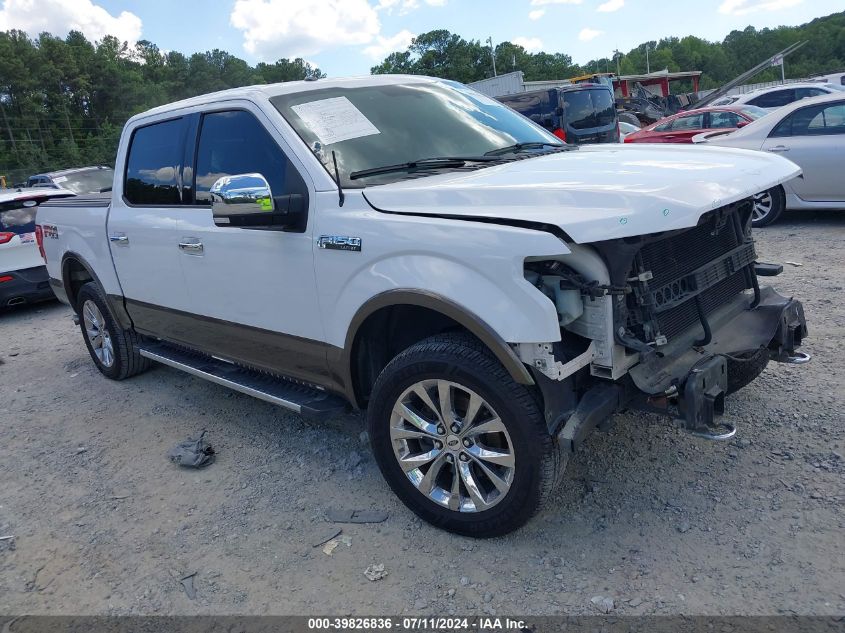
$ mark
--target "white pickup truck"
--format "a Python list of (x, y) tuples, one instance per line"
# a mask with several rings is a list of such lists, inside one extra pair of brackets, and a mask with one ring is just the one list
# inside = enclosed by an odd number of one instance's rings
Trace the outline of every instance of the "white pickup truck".
[(778, 266), (758, 263), (750, 233), (751, 195), (797, 176), (799, 168), (781, 157), (743, 150), (635, 145), (570, 147), (521, 115), (458, 83), (421, 77), (379, 76), (258, 86), (205, 95), (147, 111), (128, 120), (120, 142), (112, 193), (45, 203), (36, 214), (52, 287), (75, 311), (96, 368), (109, 378), (123, 380), (148, 368), (153, 360), (314, 417), (336, 415), (349, 407), (365, 409), (372, 450), (386, 480), (406, 505), (429, 523), (475, 537), (503, 534), (521, 525), (549, 498), (571, 453), (596, 426), (606, 427), (613, 413), (633, 409), (661, 412), (698, 436), (724, 439), (736, 431), (723, 417), (724, 397), (758, 377), (770, 360), (800, 364), (810, 357), (796, 350), (807, 332), (801, 304), (758, 284), (758, 275), (777, 274)]

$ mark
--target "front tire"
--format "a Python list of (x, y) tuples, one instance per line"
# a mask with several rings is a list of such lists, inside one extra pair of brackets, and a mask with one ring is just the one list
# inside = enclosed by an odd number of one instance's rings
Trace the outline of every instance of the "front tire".
[(776, 222), (785, 209), (785, 193), (781, 186), (777, 186), (763, 192), (753, 195), (752, 227), (764, 227)]
[(122, 380), (142, 372), (150, 367), (152, 361), (140, 355), (138, 334), (131, 329), (127, 330), (120, 328), (110, 309), (104, 293), (96, 282), (88, 282), (81, 288), (77, 298), (77, 311), (84, 340), (92, 359), (100, 372), (107, 377), (114, 380)]
[(463, 333), (432, 336), (408, 348), (389, 363), (378, 378), (373, 390), (366, 421), (375, 458), (385, 479), (403, 503), (425, 521), (452, 532), (473, 537), (491, 537), (505, 534), (523, 525), (553, 493), (566, 461), (547, 429), (538, 401), (526, 386), (516, 383), (492, 354), (476, 339)]

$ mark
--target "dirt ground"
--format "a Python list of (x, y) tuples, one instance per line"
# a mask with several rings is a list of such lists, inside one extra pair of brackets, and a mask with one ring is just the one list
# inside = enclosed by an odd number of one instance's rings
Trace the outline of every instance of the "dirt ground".
[[(484, 542), (450, 535), (420, 522), (390, 493), (369, 453), (358, 414), (317, 425), (273, 406), (161, 366), (125, 382), (109, 382), (94, 369), (67, 307), (52, 302), (0, 314), (0, 532), (0, 542), (0, 613), (7, 614), (562, 614), (596, 613), (593, 597), (611, 598), (618, 614), (845, 614), (845, 445), (845, 359), (841, 340), (845, 330), (845, 213), (793, 214), (757, 235), (761, 261), (791, 262), (773, 285), (803, 300), (811, 333), (803, 349), (815, 357), (808, 366), (771, 365), (759, 380), (727, 401), (727, 416), (740, 430), (731, 442), (712, 443), (689, 436), (655, 415), (620, 415), (612, 432), (594, 434), (570, 464), (557, 504), (515, 534)], [(385, 523), (341, 526), (350, 540), (328, 555), (311, 544), (333, 526), (324, 516), (329, 507), (385, 510), (390, 515)], [(216, 463), (202, 471), (180, 469), (169, 462), (166, 453), (175, 442), (204, 430), (218, 452)], [(389, 575), (373, 583), (362, 573), (371, 564), (383, 564)], [(190, 599), (179, 580), (194, 572), (195, 598)]]

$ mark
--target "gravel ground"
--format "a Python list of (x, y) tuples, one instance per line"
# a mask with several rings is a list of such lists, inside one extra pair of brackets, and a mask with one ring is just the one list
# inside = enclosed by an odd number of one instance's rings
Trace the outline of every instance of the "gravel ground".
[[(815, 359), (803, 367), (772, 364), (758, 381), (727, 401), (727, 415), (740, 429), (729, 443), (711, 443), (680, 432), (664, 420), (648, 415), (620, 415), (612, 432), (594, 434), (571, 463), (556, 504), (517, 533), (483, 542), (454, 536), (424, 525), (400, 504), (382, 480), (362, 436), (362, 419), (354, 414), (316, 425), (281, 409), (161, 366), (124, 383), (106, 380), (94, 369), (67, 307), (52, 302), (0, 314), (0, 536), (15, 535), (0, 542), (0, 613), (63, 614), (530, 614), (595, 614), (600, 596), (620, 614), (845, 614), (845, 511), (843, 507), (845, 377), (843, 283), (845, 276), (845, 213), (789, 214), (777, 226), (757, 232), (761, 261), (790, 261), (774, 286), (803, 300), (812, 334), (804, 347)], [(328, 555), (311, 543), (333, 526), (324, 519), (329, 507), (377, 509), (390, 513), (383, 524), (343, 525), (348, 540)], [(176, 442), (203, 429), (218, 452), (216, 463), (202, 471), (181, 470), (167, 461), (166, 452)], [(372, 564), (384, 564), (388, 576), (373, 583), (362, 572)], [(194, 572), (195, 597), (190, 599), (179, 580)]]

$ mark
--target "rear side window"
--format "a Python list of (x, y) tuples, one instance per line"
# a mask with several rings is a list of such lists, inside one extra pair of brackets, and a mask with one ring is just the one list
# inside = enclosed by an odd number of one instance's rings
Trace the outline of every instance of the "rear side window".
[(177, 205), (181, 203), (180, 189), (179, 184), (184, 142), (185, 122), (180, 118), (150, 125), (136, 129), (133, 133), (130, 145), (125, 176), (124, 195), (129, 203), (140, 205)]
[(802, 87), (796, 89), (796, 100), (827, 94), (828, 93), (824, 90), (817, 88)]
[(793, 89), (784, 89), (770, 92), (759, 96), (753, 99), (749, 100), (749, 104), (764, 108), (769, 108), (780, 107), (795, 101)]
[(733, 128), (737, 127), (740, 121), (743, 120), (738, 114), (731, 112), (710, 112), (710, 128)]
[(544, 91), (542, 92), (532, 92), (508, 96), (498, 98), (501, 102), (548, 129), (556, 127), (553, 117), (553, 108), (551, 104), (550, 91)]
[(704, 116), (703, 112), (698, 114), (692, 115), (677, 118), (672, 122), (671, 131), (700, 129), (704, 128)]
[(218, 179), (225, 176), (253, 173), (260, 173), (268, 182), (274, 196), (305, 192), (305, 186), (299, 174), (274, 139), (251, 113), (244, 111), (223, 111), (203, 115), (196, 164), (196, 204), (210, 204), (209, 190)]
[(566, 124), (576, 129), (585, 129), (605, 126), (615, 124), (616, 118), (614, 100), (609, 90), (601, 89), (590, 89), (564, 92), (564, 103)]

